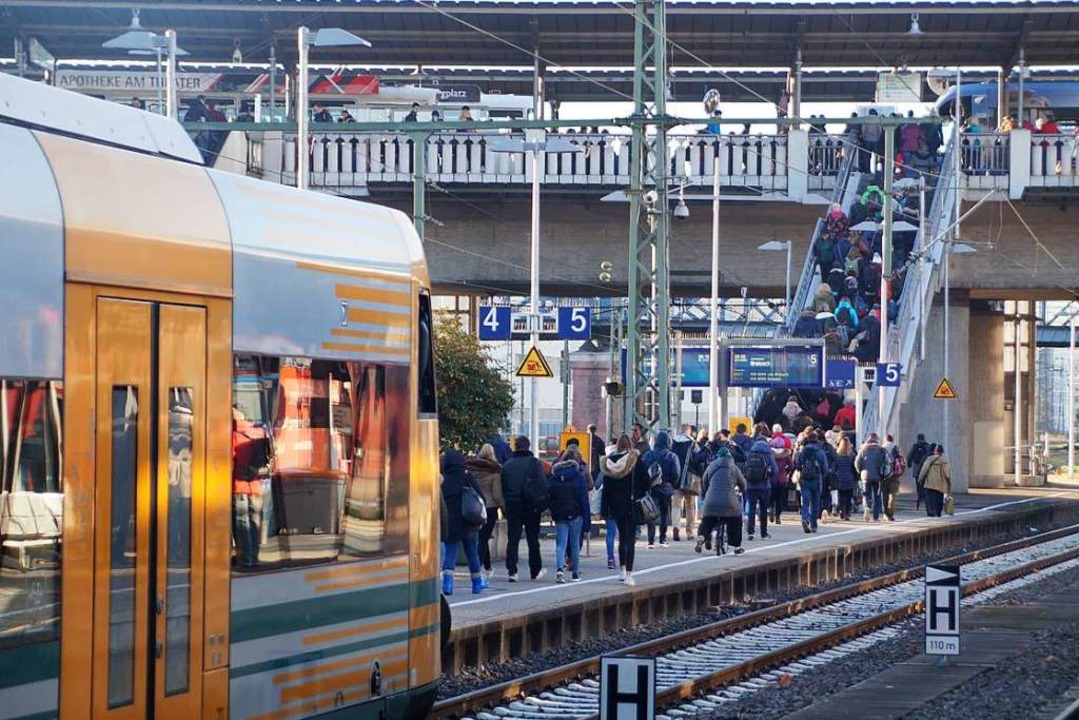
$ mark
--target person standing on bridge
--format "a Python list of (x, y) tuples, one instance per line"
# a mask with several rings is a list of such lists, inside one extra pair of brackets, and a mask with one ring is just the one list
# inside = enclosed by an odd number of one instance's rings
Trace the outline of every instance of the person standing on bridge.
[(926, 511), (928, 517), (941, 517), (944, 509), (946, 497), (951, 495), (951, 478), (949, 461), (944, 457), (944, 448), (939, 444), (934, 446), (933, 454), (923, 462), (917, 481), (925, 487)]

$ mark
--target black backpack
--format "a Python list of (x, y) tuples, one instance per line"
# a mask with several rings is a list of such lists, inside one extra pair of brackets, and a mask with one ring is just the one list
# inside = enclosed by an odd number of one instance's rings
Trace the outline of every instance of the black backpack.
[(757, 452), (750, 452), (744, 466), (744, 474), (747, 481), (751, 483), (758, 484), (763, 483), (767, 477), (767, 463), (763, 455)]
[(525, 501), (532, 505), (533, 509), (539, 512), (546, 510), (549, 506), (550, 502), (547, 480), (541, 464), (538, 459), (533, 459), (533, 473), (526, 479), (522, 489), (522, 495)]
[(808, 448), (806, 448), (799, 454), (797, 466), (803, 480), (808, 480), (813, 481), (822, 479), (823, 472), (815, 452)]

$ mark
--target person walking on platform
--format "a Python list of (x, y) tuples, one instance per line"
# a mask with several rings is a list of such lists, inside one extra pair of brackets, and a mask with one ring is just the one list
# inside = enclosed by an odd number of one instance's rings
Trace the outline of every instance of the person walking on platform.
[(793, 469), (793, 445), (790, 438), (784, 434), (782, 426), (777, 423), (773, 425), (770, 443), (779, 471), (773, 479), (769, 500), (770, 512), (770, 520), (777, 525), (781, 524), (781, 515), (786, 506), (790, 474)]
[(617, 526), (618, 542), (618, 560), (622, 574), (622, 580), (629, 585), (634, 585), (632, 574), (634, 562), (635, 540), (637, 524), (635, 512), (635, 501), (648, 492), (648, 475), (642, 470), (638, 451), (633, 447), (629, 436), (622, 434), (618, 439), (614, 452), (602, 459), (602, 483), (601, 516), (614, 520)]
[(882, 487), (883, 505), (885, 514), (889, 521), (895, 522), (895, 506), (900, 489), (901, 477), (905, 472), (905, 460), (892, 435), (886, 434), (883, 447), (888, 455), (884, 463), (886, 469), (890, 467), (890, 472), (886, 477), (882, 477)]
[(745, 492), (746, 488), (745, 479), (736, 466), (729, 449), (724, 446), (720, 446), (715, 457), (706, 469), (702, 482), (702, 490), (704, 498), (702, 509), (703, 518), (698, 529), (695, 551), (700, 554), (702, 547), (712, 548), (712, 534), (721, 523), (726, 534), (726, 543), (721, 538), (715, 548), (717, 555), (725, 553), (725, 544), (735, 548), (735, 554), (743, 554), (745, 549), (741, 547), (742, 523), (742, 503), (739, 497), (739, 491)]
[(681, 467), (677, 456), (670, 448), (670, 438), (666, 431), (660, 430), (655, 435), (653, 448), (642, 456), (642, 463), (650, 478), (650, 491), (660, 511), (658, 521), (647, 524), (648, 549), (655, 548), (656, 531), (657, 523), (659, 528), (659, 547), (668, 547), (667, 538), (667, 530), (671, 522), (671, 498), (681, 476)]
[(926, 512), (928, 517), (941, 517), (944, 510), (946, 498), (951, 495), (951, 477), (949, 461), (944, 457), (944, 449), (940, 444), (933, 446), (933, 453), (922, 463), (917, 481), (925, 487)]
[(767, 531), (769, 496), (772, 481), (780, 472), (772, 452), (772, 448), (762, 436), (752, 444), (749, 450), (743, 472), (747, 486), (746, 497), (748, 507), (747, 520), (747, 536), (749, 541), (754, 540), (756, 519), (759, 515), (762, 540), (771, 538)]
[(647, 434), (647, 430), (639, 423), (634, 423), (631, 428), (633, 448), (642, 456), (650, 450)]
[(548, 487), (549, 491), (551, 516), (555, 523), (556, 537), (556, 583), (566, 582), (564, 564), (568, 549), (570, 557), (570, 568), (573, 582), (580, 580), (579, 565), (581, 540), (582, 534), (590, 531), (590, 508), (586, 477), (578, 447), (570, 446), (563, 453), (553, 467)]
[(530, 440), (524, 435), (517, 437), (512, 458), (502, 466), (501, 479), (507, 522), (507, 544), (505, 561), (510, 582), (518, 582), (518, 559), (519, 545), (523, 529), (527, 544), (530, 575), (533, 580), (539, 580), (546, 574), (542, 560), (539, 539), (540, 517), (548, 503), (547, 478), (540, 461), (530, 452)]
[(829, 471), (827, 457), (821, 448), (824, 436), (809, 430), (804, 446), (797, 456), (796, 467), (800, 478), (802, 527), (805, 533), (817, 533), (820, 510), (822, 486)]
[(924, 488), (919, 479), (921, 467), (924, 462), (931, 454), (931, 448), (930, 444), (926, 442), (924, 434), (919, 433), (916, 440), (906, 458), (908, 467), (911, 469), (912, 478), (914, 479), (917, 493), (916, 508), (920, 506), (925, 499)]
[(605, 443), (602, 438), (598, 435), (598, 427), (594, 424), (589, 424), (587, 428), (590, 438), (589, 470), (593, 487), (595, 487), (595, 482), (600, 472), (600, 459), (604, 456)]
[(865, 502), (864, 521), (868, 522), (871, 514), (874, 522), (879, 522), (883, 508), (883, 504), (881, 492), (882, 465), (885, 461), (885, 451), (879, 442), (879, 436), (875, 433), (870, 433), (867, 440), (859, 450), (855, 463), (855, 467), (864, 486)]
[(839, 513), (841, 520), (850, 521), (853, 507), (853, 498), (857, 480), (854, 464), (855, 456), (849, 437), (843, 436), (839, 442), (835, 464), (835, 473), (837, 480), (839, 503)]
[(454, 572), (458, 551), (458, 544), (463, 544), (471, 575), (473, 594), (480, 594), (487, 586), (487, 580), (483, 575), (478, 549), (478, 527), (468, 524), (463, 516), (462, 507), (462, 498), (466, 487), (478, 495), (481, 491), (474, 478), (467, 472), (465, 457), (461, 452), (454, 450), (446, 450), (441, 459), (441, 492), (446, 505), (448, 526), (445, 536), (445, 543), (442, 562), (442, 592), (446, 595), (452, 595), (454, 588)]
[(487, 513), (487, 520), (479, 533), (479, 553), (485, 579), (490, 579), (493, 575), (489, 543), (498, 520), (499, 513), (504, 507), (501, 478), (501, 465), (497, 462), (495, 449), (489, 443), (483, 445), (476, 456), (466, 459), (466, 467), (475, 480), (483, 495)]

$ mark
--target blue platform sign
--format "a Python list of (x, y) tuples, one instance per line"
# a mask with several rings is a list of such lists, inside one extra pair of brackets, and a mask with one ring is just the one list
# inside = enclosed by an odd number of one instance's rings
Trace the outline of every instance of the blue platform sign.
[(503, 306), (480, 306), (478, 315), (479, 339), (483, 341), (506, 340), (511, 339), (511, 308)]
[(586, 340), (590, 338), (591, 324), (590, 309), (586, 307), (559, 307), (558, 312), (558, 340)]
[(825, 365), (825, 389), (842, 390), (855, 389), (855, 376), (857, 364), (855, 360), (835, 359), (827, 359)]
[(902, 365), (899, 363), (878, 363), (876, 367), (876, 387), (898, 387), (901, 383), (901, 377)]
[(760, 346), (756, 347), (732, 347), (728, 349), (728, 386), (733, 387), (745, 387), (822, 388), (824, 384), (824, 355), (822, 346)]

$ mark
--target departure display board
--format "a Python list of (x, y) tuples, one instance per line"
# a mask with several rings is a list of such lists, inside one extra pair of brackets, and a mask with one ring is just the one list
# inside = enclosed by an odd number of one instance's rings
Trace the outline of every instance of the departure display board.
[(728, 375), (730, 387), (757, 387), (822, 388), (824, 363), (823, 346), (760, 346), (756, 347), (732, 347), (728, 349)]

